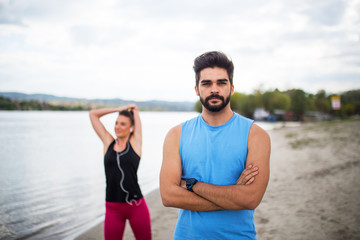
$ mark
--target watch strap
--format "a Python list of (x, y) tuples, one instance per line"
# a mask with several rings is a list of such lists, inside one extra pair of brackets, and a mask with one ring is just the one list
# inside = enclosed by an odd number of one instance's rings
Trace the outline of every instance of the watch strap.
[(186, 180), (186, 187), (188, 191), (193, 192), (193, 186), (198, 182), (197, 179), (193, 178), (190, 178)]

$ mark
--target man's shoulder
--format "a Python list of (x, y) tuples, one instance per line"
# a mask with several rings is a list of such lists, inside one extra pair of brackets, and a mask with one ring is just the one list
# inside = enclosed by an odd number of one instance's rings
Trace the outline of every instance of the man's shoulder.
[(249, 140), (254, 140), (259, 141), (259, 140), (263, 141), (270, 142), (270, 137), (268, 133), (265, 130), (255, 123), (253, 123), (250, 128), (249, 135)]
[(167, 135), (173, 136), (174, 135), (179, 135), (177, 134), (181, 133), (181, 128), (182, 124), (179, 124), (173, 127), (168, 131)]
[(164, 142), (164, 147), (166, 146), (168, 147), (173, 145), (177, 145), (179, 141), (181, 133), (181, 124), (180, 124), (173, 127), (167, 132)]

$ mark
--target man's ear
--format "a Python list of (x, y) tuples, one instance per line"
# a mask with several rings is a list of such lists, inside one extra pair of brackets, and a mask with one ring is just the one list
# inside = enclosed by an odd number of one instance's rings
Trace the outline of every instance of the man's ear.
[(231, 88), (231, 97), (234, 93), (234, 85), (232, 85)]
[(198, 88), (199, 87), (195, 86), (195, 90), (198, 97), (199, 95), (199, 93)]

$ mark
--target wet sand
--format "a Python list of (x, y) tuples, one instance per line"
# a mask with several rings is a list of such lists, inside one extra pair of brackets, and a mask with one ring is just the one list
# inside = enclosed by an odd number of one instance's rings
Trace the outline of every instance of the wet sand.
[[(258, 235), (258, 239), (264, 240), (269, 239), (299, 240), (308, 239), (324, 239), (328, 240), (351, 239), (360, 239), (360, 120), (355, 121), (349, 121), (314, 123), (306, 123), (299, 127), (286, 127), (269, 131), (272, 143), (270, 182), (262, 202), (255, 212), (255, 225)], [(176, 224), (178, 210), (173, 208), (166, 208), (162, 206), (159, 191), (156, 190), (145, 197), (150, 210), (152, 225), (153, 240), (164, 240), (173, 239), (172, 235)], [(101, 223), (78, 237), (77, 240), (92, 239), (103, 240), (103, 224)], [(124, 239), (134, 239), (130, 227), (127, 226)]]

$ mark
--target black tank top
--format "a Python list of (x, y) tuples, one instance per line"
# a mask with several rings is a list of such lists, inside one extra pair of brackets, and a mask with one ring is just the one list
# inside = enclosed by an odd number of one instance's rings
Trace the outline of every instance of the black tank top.
[(140, 157), (136, 154), (128, 140), (125, 150), (121, 152), (117, 152), (113, 149), (115, 142), (114, 140), (110, 145), (104, 157), (104, 161), (106, 180), (106, 201), (111, 202), (126, 202), (130, 203), (133, 201), (139, 200), (143, 197), (138, 183), (137, 172), (140, 160)]

